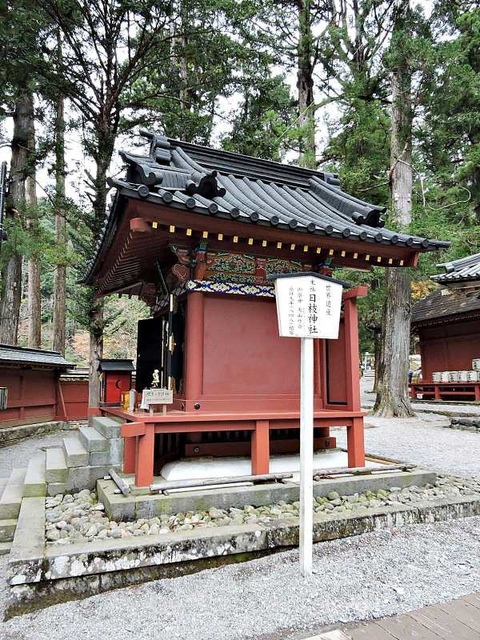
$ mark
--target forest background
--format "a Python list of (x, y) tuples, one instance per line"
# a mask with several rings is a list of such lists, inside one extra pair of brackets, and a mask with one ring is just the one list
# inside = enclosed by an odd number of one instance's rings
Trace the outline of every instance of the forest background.
[[(79, 284), (103, 227), (109, 197), (106, 177), (121, 172), (116, 151), (139, 142), (138, 127), (198, 144), (339, 173), (343, 189), (365, 200), (388, 207), (387, 227), (452, 242), (450, 250), (422, 256), (419, 269), (374, 269), (369, 273), (347, 273), (345, 278), (370, 285), (370, 294), (360, 305), (361, 350), (376, 354), (384, 382), (383, 402), (400, 397), (405, 406), (411, 302), (435, 288), (429, 278), (437, 263), (479, 252), (480, 238), (480, 7), (465, 0), (433, 0), (429, 2), (394, 0), (0, 0), (1, 146), (11, 149), (1, 241), (0, 343), (58, 350), (81, 366), (100, 357), (135, 357), (136, 321), (149, 312), (138, 300), (112, 297), (105, 302), (95, 300), (91, 290)], [(403, 365), (391, 372), (392, 353), (399, 352), (398, 335), (402, 338)]]

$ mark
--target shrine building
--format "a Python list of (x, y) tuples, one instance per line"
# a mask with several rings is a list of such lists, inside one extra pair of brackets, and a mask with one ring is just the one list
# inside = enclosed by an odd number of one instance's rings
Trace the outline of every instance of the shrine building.
[[(135, 473), (136, 486), (148, 486), (165, 462), (181, 458), (213, 456), (251, 456), (251, 474), (268, 474), (270, 454), (295, 453), (299, 448), (300, 340), (279, 337), (273, 285), (267, 278), (271, 274), (309, 272), (329, 275), (339, 267), (367, 270), (374, 266), (414, 267), (420, 253), (446, 247), (448, 243), (385, 230), (382, 215), (385, 210), (342, 192), (337, 175), (220, 151), (145, 133), (151, 144), (148, 155), (121, 154), (127, 167), (125, 179), (110, 179), (109, 184), (117, 189), (86, 282), (101, 296), (114, 293), (140, 297), (151, 308), (151, 318), (139, 322), (136, 386), (138, 393), (151, 386), (155, 369), (160, 387), (173, 391), (173, 401), (164, 412), (145, 409), (102, 406), (92, 410), (124, 419), (122, 434), (125, 439), (124, 473)], [(328, 428), (339, 425), (347, 429), (349, 467), (365, 466), (362, 409), (360, 404), (357, 299), (367, 294), (367, 287), (344, 288), (340, 329), (338, 340), (315, 340), (315, 398), (314, 402), (315, 448), (320, 450), (336, 447)]]
[(412, 332), (417, 334), (422, 366), (422, 380), (411, 385), (411, 395), (416, 398), (442, 400), (480, 401), (480, 254), (475, 254), (461, 259), (436, 265), (444, 270), (430, 278), (442, 287), (415, 303), (412, 310)]

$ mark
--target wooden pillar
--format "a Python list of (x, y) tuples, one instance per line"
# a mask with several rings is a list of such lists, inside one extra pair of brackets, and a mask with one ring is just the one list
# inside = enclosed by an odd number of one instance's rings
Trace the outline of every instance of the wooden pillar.
[(353, 422), (351, 426), (347, 427), (347, 441), (348, 463), (348, 467), (364, 467), (365, 465), (364, 425), (363, 422), (363, 417), (353, 418)]
[(23, 419), (25, 416), (25, 402), (26, 404), (25, 395), (25, 386), (24, 373), (20, 374), (19, 394), (20, 400), (19, 414), (18, 418)]
[(345, 347), (345, 356), (347, 403), (347, 408), (353, 411), (357, 411), (361, 409), (359, 364), (358, 319), (356, 302), (356, 298), (344, 296)]
[[(323, 409), (325, 405), (325, 399), (323, 396), (323, 389), (325, 385), (323, 385), (322, 376), (325, 375), (326, 369), (322, 365), (325, 357), (326, 360), (326, 346), (324, 340), (314, 340), (314, 409), (320, 408)], [(315, 427), (316, 435), (317, 438), (330, 438), (330, 427)], [(320, 404), (317, 403), (320, 399)]]
[(124, 451), (123, 468), (123, 472), (129, 474), (135, 473), (135, 466), (137, 443), (137, 437), (125, 437), (124, 440)]
[(153, 481), (154, 469), (154, 456), (155, 428), (153, 423), (145, 423), (145, 435), (139, 436), (137, 440), (135, 468), (135, 484), (139, 487), (149, 486)]
[[(346, 374), (347, 408), (351, 411), (357, 411), (361, 410), (359, 355), (358, 326), (357, 298), (366, 296), (368, 288), (364, 286), (360, 286), (346, 292), (343, 296), (344, 305)], [(363, 417), (356, 417), (352, 419), (352, 425), (347, 427), (347, 450), (349, 467), (365, 467), (365, 453)]]
[(251, 445), (251, 471), (253, 475), (268, 474), (269, 472), (270, 445), (269, 440), (269, 420), (257, 420), (256, 423), (255, 429), (252, 434)]
[(186, 380), (185, 389), (185, 396), (186, 400), (196, 402), (201, 398), (203, 386), (203, 365), (204, 331), (204, 296), (203, 292), (193, 292), (188, 295), (186, 327), (186, 354), (185, 359), (186, 369), (185, 376)]
[(66, 421), (68, 419), (66, 406), (64, 398), (63, 391), (59, 374), (56, 378), (56, 392), (57, 400), (55, 408), (55, 418)]

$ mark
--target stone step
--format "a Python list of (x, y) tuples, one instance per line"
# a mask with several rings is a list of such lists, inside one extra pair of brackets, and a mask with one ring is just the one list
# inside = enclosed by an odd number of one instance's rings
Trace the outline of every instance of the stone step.
[(0, 500), (0, 519), (16, 519), (18, 516), (23, 496), (25, 476), (27, 472), (27, 468), (14, 468), (11, 473), (7, 484)]
[(123, 422), (110, 417), (100, 416), (93, 416), (90, 420), (91, 427), (95, 428), (101, 435), (108, 439), (115, 438), (119, 438), (121, 429)]
[(53, 447), (46, 450), (46, 464), (45, 475), (47, 483), (66, 483), (68, 478), (68, 470), (63, 448), (61, 447)]
[(13, 539), (17, 523), (17, 519), (6, 519), (4, 520), (0, 520), (0, 543), (13, 541)]
[(8, 477), (3, 477), (5, 478), (0, 478), (0, 498), (2, 497), (3, 493), (4, 490), (8, 482)]
[(73, 434), (63, 438), (63, 449), (67, 464), (69, 468), (76, 467), (87, 466), (89, 463), (89, 453), (80, 440), (78, 434)]
[(4, 555), (9, 554), (12, 546), (12, 542), (0, 542), (0, 555)]
[(27, 472), (25, 478), (23, 496), (26, 497), (46, 497), (46, 482), (45, 459), (45, 451), (38, 451), (32, 455), (27, 468)]
[(106, 451), (108, 443), (106, 438), (102, 435), (93, 427), (80, 427), (78, 433), (80, 441), (85, 448), (89, 452), (97, 452)]

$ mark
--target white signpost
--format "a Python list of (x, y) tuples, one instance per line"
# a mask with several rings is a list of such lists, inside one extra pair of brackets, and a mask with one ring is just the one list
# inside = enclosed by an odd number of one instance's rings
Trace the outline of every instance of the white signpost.
[(280, 337), (301, 337), (300, 444), (300, 542), (299, 546), (301, 574), (305, 576), (312, 574), (313, 539), (313, 439), (314, 373), (313, 338), (338, 339), (343, 282), (316, 273), (304, 272), (302, 273), (273, 275), (268, 278), (274, 280), (279, 330)]

